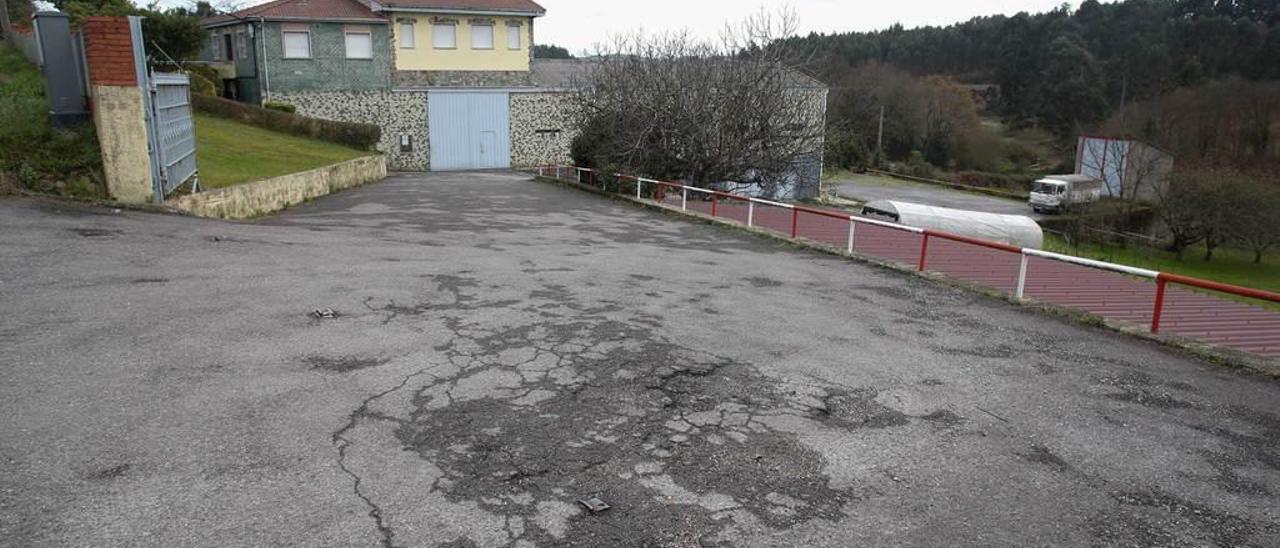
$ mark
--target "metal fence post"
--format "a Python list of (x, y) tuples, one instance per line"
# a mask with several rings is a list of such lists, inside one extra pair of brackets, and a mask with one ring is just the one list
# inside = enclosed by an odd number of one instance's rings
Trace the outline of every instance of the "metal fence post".
[(1167, 281), (1162, 276), (1158, 275), (1156, 282), (1157, 286), (1151, 326), (1151, 333), (1156, 334), (1159, 332), (1160, 324), (1164, 301)]
[(793, 213), (792, 225), (791, 230), (791, 238), (796, 239), (798, 232), (798, 216), (799, 210), (793, 207), (792, 209)]
[(688, 192), (687, 187), (681, 186), (681, 210), (687, 210), (687, 198)]
[(748, 202), (748, 207), (747, 226), (752, 227), (754, 223), (754, 201), (750, 200)]
[(1024, 297), (1025, 285), (1029, 259), (1029, 256), (1022, 252), (1015, 296), (1018, 301), (1022, 301)]
[(643, 179), (639, 177), (636, 177), (636, 199), (639, 200), (641, 199), (641, 191)]
[(854, 250), (856, 222), (853, 218), (849, 218), (849, 228), (847, 237), (846, 250), (847, 254), (852, 254)]
[(922, 232), (922, 242), (918, 270), (923, 271), (925, 270), (929, 236), (929, 232)]
[(717, 214), (718, 196), (714, 193), (712, 193), (712, 199), (711, 216), (714, 218)]

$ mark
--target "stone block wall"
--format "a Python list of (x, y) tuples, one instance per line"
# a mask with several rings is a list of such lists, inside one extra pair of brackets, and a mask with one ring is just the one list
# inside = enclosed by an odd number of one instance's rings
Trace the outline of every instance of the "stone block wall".
[[(317, 92), (273, 93), (272, 100), (288, 103), (297, 107), (297, 113), (305, 116), (337, 121), (378, 124), (382, 131), (381, 139), (377, 147), (386, 157), (388, 168), (393, 170), (422, 171), (429, 170), (429, 147), (427, 105), (427, 91), (374, 91), (352, 92), (325, 91)], [(409, 136), (412, 141), (412, 151), (401, 152), (400, 142), (401, 136)]]
[(481, 70), (471, 71), (447, 70), (429, 71), (407, 70), (397, 70), (392, 73), (392, 84), (396, 87), (473, 87), (477, 88), (490, 87), (527, 87), (532, 85), (531, 75), (530, 71), (485, 71)]
[(573, 139), (577, 134), (574, 124), (572, 92), (531, 92), (531, 93), (510, 93), (510, 112), (511, 164), (514, 168), (555, 163), (571, 163), (570, 148)]

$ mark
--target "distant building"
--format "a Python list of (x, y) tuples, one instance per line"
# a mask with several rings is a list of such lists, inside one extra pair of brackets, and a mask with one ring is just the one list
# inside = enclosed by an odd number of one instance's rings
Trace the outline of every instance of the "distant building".
[(1075, 172), (1103, 181), (1103, 195), (1141, 201), (1155, 201), (1167, 189), (1173, 166), (1173, 156), (1158, 148), (1136, 140), (1096, 136), (1078, 136)]

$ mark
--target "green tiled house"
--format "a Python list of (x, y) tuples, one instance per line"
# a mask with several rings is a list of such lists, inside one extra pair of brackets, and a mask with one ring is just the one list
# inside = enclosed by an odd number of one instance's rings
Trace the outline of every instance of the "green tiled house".
[(391, 38), (386, 19), (354, 0), (278, 0), (225, 15), (205, 19), (203, 25), (211, 34), (203, 58), (217, 69), (224, 82), (224, 95), (244, 102), (259, 103), (275, 94), (302, 92), (384, 90), (390, 87), (391, 59)]

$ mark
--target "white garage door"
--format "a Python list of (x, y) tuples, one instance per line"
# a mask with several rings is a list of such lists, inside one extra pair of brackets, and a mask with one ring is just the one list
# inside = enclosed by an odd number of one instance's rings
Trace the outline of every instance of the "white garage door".
[(510, 167), (509, 116), (509, 101), (507, 92), (428, 92), (428, 116), (431, 162), (430, 166), (433, 171), (504, 168)]

